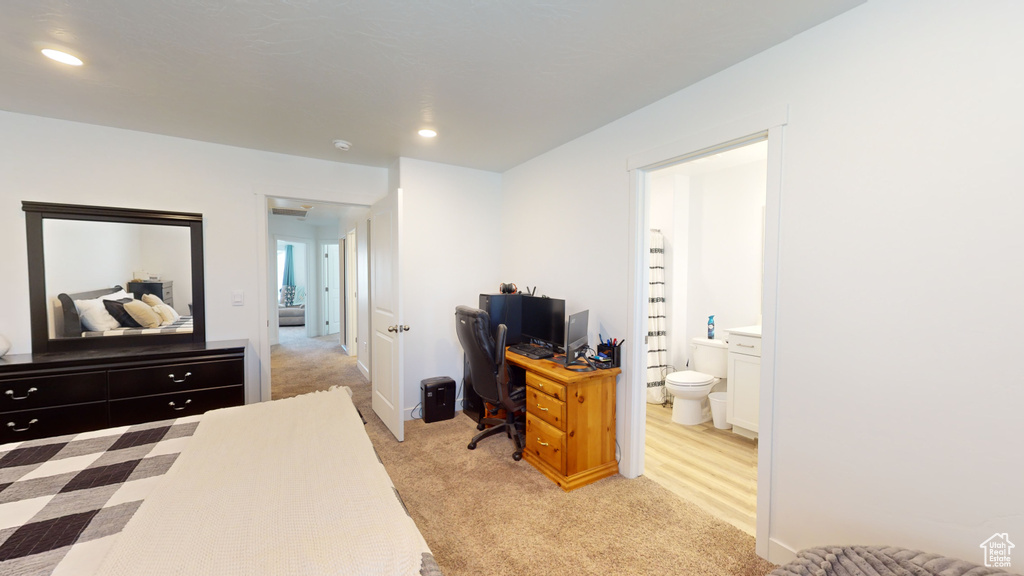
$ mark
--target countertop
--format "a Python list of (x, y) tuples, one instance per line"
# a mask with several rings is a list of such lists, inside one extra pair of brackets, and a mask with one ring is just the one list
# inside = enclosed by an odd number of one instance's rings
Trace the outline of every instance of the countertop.
[(760, 338), (762, 329), (761, 325), (753, 325), (755, 326), (750, 326), (727, 329), (723, 330), (731, 335), (733, 334)]

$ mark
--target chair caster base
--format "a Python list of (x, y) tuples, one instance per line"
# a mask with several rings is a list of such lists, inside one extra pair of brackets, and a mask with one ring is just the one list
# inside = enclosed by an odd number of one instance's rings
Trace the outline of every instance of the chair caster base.
[(477, 446), (475, 442), (472, 442), (468, 444), (467, 448), (470, 450), (474, 450)]
[(522, 458), (522, 452), (520, 451), (515, 451), (512, 456), (514, 461), (520, 461)]
[(478, 423), (477, 426), (477, 430), (479, 431), (483, 431), (486, 427), (484, 424), (480, 423)]

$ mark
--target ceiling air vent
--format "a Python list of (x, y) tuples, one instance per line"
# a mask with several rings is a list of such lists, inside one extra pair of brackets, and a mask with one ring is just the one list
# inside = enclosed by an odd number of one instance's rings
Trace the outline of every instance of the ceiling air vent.
[(306, 217), (308, 211), (300, 209), (278, 208), (274, 207), (276, 208), (272, 208), (272, 214), (276, 215), (293, 216), (302, 217)]

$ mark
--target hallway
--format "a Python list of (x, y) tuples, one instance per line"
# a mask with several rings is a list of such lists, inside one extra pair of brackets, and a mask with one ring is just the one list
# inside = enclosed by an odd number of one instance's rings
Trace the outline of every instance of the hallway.
[(335, 385), (354, 385), (367, 384), (366, 380), (359, 371), (356, 357), (346, 355), (339, 342), (338, 334), (313, 338), (305, 338), (305, 326), (280, 327), (280, 344), (271, 347), (271, 396), (273, 400), (290, 397), (317, 390), (325, 390)]

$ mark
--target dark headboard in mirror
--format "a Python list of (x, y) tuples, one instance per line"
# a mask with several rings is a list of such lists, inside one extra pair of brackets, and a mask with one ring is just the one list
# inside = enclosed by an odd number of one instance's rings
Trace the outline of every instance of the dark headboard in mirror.
[(28, 252), (30, 309), (33, 353), (76, 351), (93, 349), (205, 342), (205, 313), (202, 214), (47, 203), (24, 201)]

